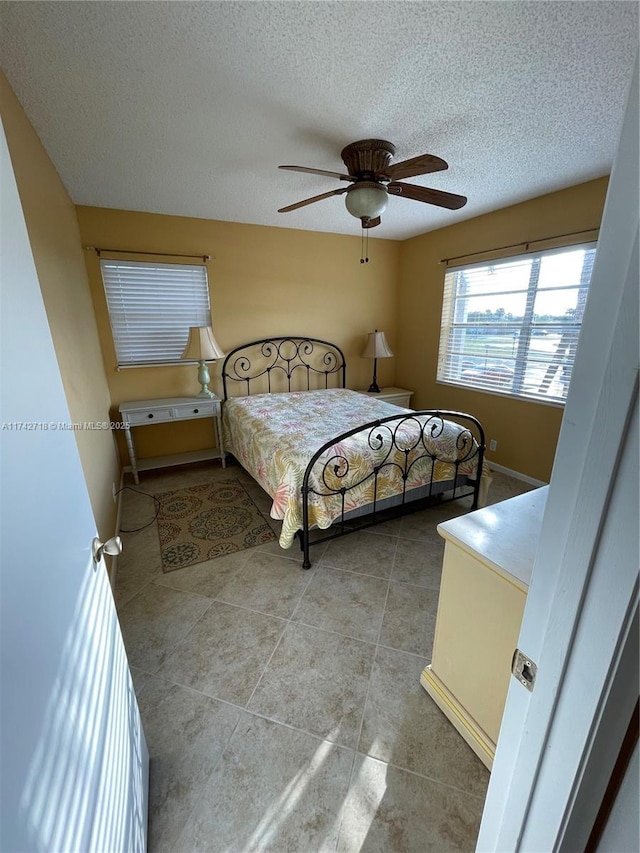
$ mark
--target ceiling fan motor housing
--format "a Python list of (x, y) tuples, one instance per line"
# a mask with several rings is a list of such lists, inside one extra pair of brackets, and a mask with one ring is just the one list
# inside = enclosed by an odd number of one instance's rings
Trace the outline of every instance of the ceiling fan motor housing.
[(348, 145), (341, 152), (342, 159), (350, 175), (360, 178), (375, 179), (375, 175), (385, 172), (396, 150), (394, 145), (388, 141), (376, 139), (369, 139), (355, 142)]

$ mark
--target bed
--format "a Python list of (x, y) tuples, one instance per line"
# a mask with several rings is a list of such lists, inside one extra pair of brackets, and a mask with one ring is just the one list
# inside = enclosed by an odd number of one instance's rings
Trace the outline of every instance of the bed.
[(225, 357), (222, 370), (224, 396), (223, 419), (225, 447), (272, 498), (271, 517), (282, 521), (279, 544), (288, 549), (298, 536), (303, 554), (303, 568), (310, 568), (310, 545), (434, 503), (471, 496), (471, 508), (479, 507), (487, 482), (484, 460), (484, 434), (480, 423), (468, 414), (445, 411), (404, 409), (346, 388), (346, 367), (343, 352), (335, 345), (318, 339), (292, 336), (265, 339), (238, 346)]

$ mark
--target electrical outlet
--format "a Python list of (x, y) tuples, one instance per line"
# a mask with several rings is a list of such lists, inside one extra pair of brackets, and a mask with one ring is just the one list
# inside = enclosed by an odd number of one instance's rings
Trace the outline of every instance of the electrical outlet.
[(498, 444), (497, 440), (493, 439), (491, 439), (489, 445), (489, 450), (492, 451), (496, 451), (497, 449)]
[(114, 503), (117, 502), (117, 498), (118, 492), (117, 486), (115, 482), (113, 482), (112, 485), (112, 494)]

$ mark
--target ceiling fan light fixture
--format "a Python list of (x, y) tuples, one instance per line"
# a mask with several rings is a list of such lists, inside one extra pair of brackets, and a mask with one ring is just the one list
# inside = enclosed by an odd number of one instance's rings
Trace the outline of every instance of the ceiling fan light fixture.
[(354, 184), (347, 192), (345, 199), (345, 204), (349, 213), (356, 218), (373, 219), (380, 216), (387, 207), (388, 197), (386, 189), (378, 183), (373, 181), (361, 181)]

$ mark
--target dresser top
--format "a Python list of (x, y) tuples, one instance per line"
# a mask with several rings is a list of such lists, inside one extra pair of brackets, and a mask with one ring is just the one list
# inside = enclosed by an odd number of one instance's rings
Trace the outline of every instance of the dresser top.
[(216, 397), (200, 397), (195, 395), (191, 396), (156, 399), (140, 401), (130, 401), (119, 404), (119, 412), (142, 410), (150, 409), (160, 407), (166, 407), (191, 404), (204, 404), (208, 402), (220, 402), (220, 398)]
[(437, 530), (443, 538), (458, 545), (525, 589), (529, 586), (532, 568), (539, 540), (544, 510), (549, 487), (545, 486), (439, 524)]

